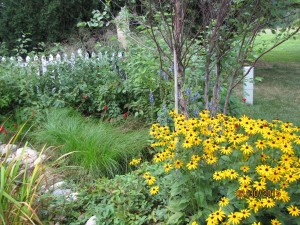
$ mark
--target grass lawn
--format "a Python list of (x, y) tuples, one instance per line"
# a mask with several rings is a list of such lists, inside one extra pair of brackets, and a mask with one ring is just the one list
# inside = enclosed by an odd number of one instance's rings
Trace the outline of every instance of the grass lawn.
[[(295, 39), (292, 38), (288, 40), (271, 51), (262, 57), (263, 62), (264, 61), (271, 62), (296, 62), (300, 63), (300, 33), (299, 33), (293, 37), (295, 37)], [(259, 48), (260, 47), (262, 43), (266, 43), (267, 47), (271, 47), (272, 45), (272, 40), (274, 40), (275, 35), (269, 32), (265, 33), (267, 34), (261, 34), (256, 40), (257, 48)]]
[[(298, 34), (296, 40), (289, 40), (265, 55), (255, 68), (255, 75), (263, 78), (262, 82), (256, 82), (254, 86), (254, 105), (245, 105), (239, 109), (240, 114), (245, 114), (254, 118), (261, 118), (269, 120), (278, 119), (292, 122), (300, 127), (300, 34)], [(258, 41), (267, 40), (271, 40), (274, 35), (267, 33), (260, 36)], [(240, 89), (236, 91), (240, 94)]]

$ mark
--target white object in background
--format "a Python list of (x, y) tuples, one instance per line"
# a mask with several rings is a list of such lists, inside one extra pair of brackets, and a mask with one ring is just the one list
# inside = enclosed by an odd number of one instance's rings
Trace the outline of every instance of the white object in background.
[[(243, 72), (244, 76), (243, 83), (243, 98), (245, 102), (245, 103), (253, 105), (253, 101), (254, 85), (254, 67), (246, 66), (244, 67), (243, 68)], [(248, 70), (250, 72), (247, 74)]]

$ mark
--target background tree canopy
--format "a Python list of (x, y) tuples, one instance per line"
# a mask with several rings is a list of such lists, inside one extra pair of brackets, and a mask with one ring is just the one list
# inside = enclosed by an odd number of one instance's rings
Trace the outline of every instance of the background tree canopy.
[(88, 20), (91, 16), (92, 9), (101, 8), (100, 2), (96, 0), (89, 1), (79, 0), (18, 0), (2, 0), (0, 3), (0, 41), (6, 43), (11, 50), (15, 44), (17, 39), (21, 37), (22, 34), (30, 34), (33, 46), (42, 41), (47, 42), (57, 42), (65, 39), (75, 27), (77, 22), (83, 20)]

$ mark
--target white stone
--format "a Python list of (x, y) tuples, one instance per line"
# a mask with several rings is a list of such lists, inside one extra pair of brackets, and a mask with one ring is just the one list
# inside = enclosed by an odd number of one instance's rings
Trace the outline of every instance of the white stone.
[(16, 154), (16, 159), (21, 159), (24, 164), (33, 164), (36, 159), (37, 161), (38, 155), (38, 153), (34, 150), (28, 147), (25, 147), (17, 149)]
[(8, 154), (6, 153), (10, 150), (11, 152), (15, 152), (17, 149), (17, 145), (11, 144), (2, 144), (4, 145), (0, 145), (0, 153), (3, 154)]
[(85, 225), (97, 225), (96, 222), (96, 216), (92, 216), (86, 223)]
[(66, 196), (66, 197), (70, 195), (72, 193), (71, 189), (57, 189), (53, 191), (53, 195), (60, 196)]
[(41, 187), (42, 192), (46, 193), (50, 191), (51, 191), (51, 192), (56, 190), (66, 185), (67, 184), (63, 181), (59, 181), (61, 182), (58, 182), (48, 186), (44, 185)]
[(77, 201), (78, 197), (78, 194), (80, 193), (76, 192), (72, 192), (74, 193), (70, 193), (67, 197), (66, 200), (70, 202)]

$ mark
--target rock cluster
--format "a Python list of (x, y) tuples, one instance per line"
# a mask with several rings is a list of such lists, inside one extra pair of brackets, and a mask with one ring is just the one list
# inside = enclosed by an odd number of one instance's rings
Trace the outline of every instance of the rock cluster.
[(26, 147), (18, 148), (18, 146), (14, 144), (1, 144), (0, 147), (0, 153), (1, 159), (7, 158), (6, 159), (6, 161), (9, 162), (15, 160), (21, 160), (22, 165), (27, 165), (28, 168), (32, 168), (39, 163), (41, 163), (46, 159), (46, 155), (42, 154), (40, 154), (36, 151), (30, 147)]

